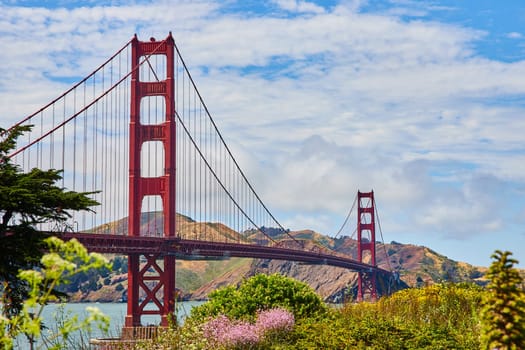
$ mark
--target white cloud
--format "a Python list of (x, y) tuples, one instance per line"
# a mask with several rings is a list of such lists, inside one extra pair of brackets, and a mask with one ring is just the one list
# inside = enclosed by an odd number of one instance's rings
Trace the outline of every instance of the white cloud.
[(517, 32), (510, 32), (506, 34), (507, 37), (513, 39), (519, 39), (523, 37), (523, 35), (521, 33)]
[[(495, 184), (524, 187), (525, 176), (522, 132), (525, 128), (524, 109), (520, 101), (525, 93), (525, 62), (506, 63), (480, 56), (475, 50), (475, 43), (485, 38), (488, 33), (462, 26), (421, 19), (408, 22), (391, 13), (376, 14), (359, 12), (364, 3), (357, 1), (344, 2), (331, 8), (323, 8), (311, 1), (276, 1), (276, 5), (295, 14), (289, 18), (270, 14), (251, 16), (223, 12), (220, 2), (165, 2), (72, 9), (22, 8), (0, 5), (0, 57), (5, 64), (0, 67), (0, 112), (3, 124), (33, 111), (66, 89), (68, 85), (49, 77), (83, 77), (129, 40), (136, 31), (143, 41), (152, 36), (162, 39), (171, 30), (218, 125), (239, 156), (240, 161), (270, 207), (286, 214), (284, 221), (292, 228), (305, 228), (305, 216), (319, 223), (316, 228), (331, 231), (329, 218), (345, 214), (358, 189), (374, 189), (381, 205), (383, 225), (415, 233), (424, 231), (443, 236), (469, 237), (476, 232), (494, 233), (505, 229), (509, 223), (497, 216), (507, 209), (510, 213), (519, 214), (495, 191), (479, 191)], [(504, 199), (521, 203), (521, 198), (506, 191)], [(520, 38), (520, 33), (508, 33), (509, 38)], [(399, 3), (399, 7), (410, 8), (413, 4)]]
[(322, 7), (315, 4), (311, 2), (298, 0), (275, 0), (275, 3), (283, 9), (289, 11), (303, 13), (322, 13), (325, 11)]

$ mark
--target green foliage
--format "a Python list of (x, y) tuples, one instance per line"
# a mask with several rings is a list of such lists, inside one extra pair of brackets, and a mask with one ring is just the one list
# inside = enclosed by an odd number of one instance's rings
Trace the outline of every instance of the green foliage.
[(478, 330), (479, 319), (477, 315), (479, 311), (479, 303), (485, 291), (474, 285), (464, 285), (445, 284), (416, 289), (409, 289), (398, 292), (390, 297), (382, 299), (376, 303), (347, 304), (342, 310), (332, 310), (326, 318), (304, 320), (297, 325), (294, 332), (292, 344), (285, 349), (479, 349)]
[(382, 314), (391, 315), (397, 322), (402, 323), (410, 322), (419, 327), (424, 327), (429, 325), (461, 330), (461, 329), (470, 330), (477, 322), (478, 306), (481, 301), (484, 292), (482, 288), (474, 284), (451, 284), (447, 283), (434, 285), (419, 289), (406, 289), (398, 292), (387, 298), (381, 299), (376, 306)]
[[(26, 336), (32, 347), (38, 339), (42, 339), (42, 312), (45, 305), (52, 301), (57, 301), (56, 296), (52, 293), (56, 286), (66, 283), (73, 275), (93, 269), (98, 269), (102, 267), (109, 267), (104, 257), (96, 253), (90, 253), (75, 239), (65, 242), (55, 237), (51, 237), (44, 240), (49, 252), (43, 255), (41, 262), (41, 268), (20, 271), (18, 277), (29, 286), (28, 297), (23, 303), (19, 313), (10, 317), (0, 317), (0, 344), (3, 349), (10, 349), (13, 345), (13, 339), (22, 333)], [(96, 323), (102, 330), (107, 331), (109, 324), (109, 318), (100, 313), (97, 308), (86, 308), (89, 314), (87, 318), (81, 321), (76, 315), (63, 319), (56, 332), (46, 336), (46, 343), (52, 344), (51, 349), (61, 349), (66, 347), (72, 333), (79, 330), (91, 330), (92, 324)]]
[(490, 282), (487, 287), (490, 293), (486, 295), (483, 301), (482, 320), (482, 344), (484, 349), (525, 349), (525, 292), (518, 287), (523, 281), (518, 271), (513, 267), (518, 261), (509, 257), (512, 253), (507, 251), (503, 252), (498, 250), (491, 256), (494, 260), (489, 269), (486, 275)]
[(49, 234), (35, 230), (36, 224), (53, 222), (62, 223), (72, 217), (70, 210), (87, 210), (98, 203), (90, 198), (88, 193), (79, 193), (65, 190), (55, 184), (61, 179), (61, 171), (53, 169), (47, 170), (33, 169), (27, 173), (23, 173), (19, 167), (8, 158), (9, 153), (14, 149), (17, 139), (21, 134), (30, 130), (32, 126), (17, 126), (7, 131), (0, 128), (0, 244), (2, 251), (0, 258), (0, 265), (1, 301), (4, 306), (2, 310), (4, 316), (10, 317), (20, 312), (24, 299), (28, 297), (27, 292), (28, 286), (26, 281), (17, 277), (19, 270), (30, 269), (39, 264), (45, 247), (43, 241)]
[(80, 291), (84, 293), (91, 291), (100, 289), (102, 285), (99, 280), (102, 278), (104, 279), (104, 284), (106, 285), (110, 284), (109, 269), (105, 266), (98, 268), (94, 268), (84, 271), (78, 273), (72, 276), (63, 284), (56, 289), (66, 294), (76, 293), (76, 292)]
[(177, 326), (161, 331), (156, 339), (151, 339), (139, 341), (134, 347), (134, 349), (141, 350), (172, 350), (170, 349), (199, 350), (209, 349), (220, 350), (215, 347), (213, 348), (208, 344), (206, 339), (203, 334), (202, 324), (193, 320), (187, 320), (182, 328)]
[(199, 274), (191, 270), (185, 270), (178, 270), (176, 278), (178, 288), (182, 289), (182, 290), (191, 292), (197, 289), (202, 283), (201, 278)]
[(116, 256), (112, 261), (112, 271), (116, 274), (123, 274), (128, 272), (128, 266), (127, 257), (125, 256)]
[(192, 309), (191, 317), (202, 320), (208, 317), (223, 314), (229, 317), (239, 319), (244, 318), (253, 319), (257, 311), (280, 307), (284, 308), (292, 312), (297, 319), (314, 316), (326, 312), (326, 307), (319, 296), (306, 284), (278, 274), (267, 275), (259, 274), (242, 282), (238, 288), (231, 286), (216, 290), (209, 295), (209, 301), (201, 306)]
[[(158, 340), (142, 344), (142, 349), (211, 349), (216, 350), (239, 349), (364, 349), (408, 349), (479, 349), (480, 321), (479, 316), (481, 300), (487, 292), (477, 285), (465, 284), (441, 284), (418, 289), (403, 290), (390, 297), (381, 299), (375, 303), (366, 303), (348, 304), (340, 309), (331, 308), (296, 319), (295, 327), (291, 331), (282, 333), (278, 336), (265, 338), (262, 342), (245, 346), (218, 346), (207, 341), (202, 329), (204, 324), (217, 314), (228, 314), (231, 308), (242, 307), (243, 302), (250, 303), (250, 298), (243, 298), (235, 293), (241, 291), (255, 295), (259, 293), (258, 289), (267, 290), (268, 283), (262, 281), (256, 276), (248, 289), (229, 287), (220, 290), (218, 294), (187, 320), (183, 326), (176, 326), (161, 336)], [(272, 275), (265, 278), (276, 278)]]

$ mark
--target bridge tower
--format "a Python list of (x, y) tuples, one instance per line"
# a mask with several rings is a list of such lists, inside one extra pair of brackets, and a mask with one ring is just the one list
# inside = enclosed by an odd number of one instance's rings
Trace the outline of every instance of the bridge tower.
[[(375, 227), (375, 211), (374, 192), (362, 192), (358, 191), (357, 230), (358, 252), (358, 261), (366, 263), (375, 267), (376, 266)], [(373, 301), (377, 299), (377, 281), (376, 270), (367, 272), (361, 270), (358, 275), (358, 285), (357, 300), (362, 301), (367, 293)], [(365, 252), (369, 252), (370, 261), (363, 261)]]
[[(174, 40), (171, 34), (164, 40), (143, 42), (138, 40), (136, 34), (132, 42), (132, 67), (130, 105), (130, 149), (129, 172), (129, 211), (128, 236), (140, 236), (142, 203), (146, 196), (157, 196), (161, 197), (163, 216), (163, 236), (172, 238), (176, 236), (175, 217), (176, 162), (175, 135), (176, 128), (173, 116), (175, 109), (174, 64)], [(161, 315), (161, 326), (168, 326), (168, 317), (175, 311), (175, 259), (174, 255), (145, 254), (133, 253), (128, 256), (128, 291), (127, 312), (123, 334), (141, 325), (141, 315)], [(164, 173), (157, 177), (141, 177), (141, 150), (144, 143), (152, 141), (161, 142), (164, 149)], [(159, 124), (146, 124), (141, 121), (141, 102), (147, 96), (161, 96), (165, 102), (165, 119)], [(160, 60), (166, 63), (165, 79), (159, 81), (156, 74), (157, 81), (147, 81), (141, 75), (140, 63), (160, 54), (166, 58)], [(154, 309), (146, 308), (149, 303), (153, 303)], [(156, 263), (162, 259), (164, 264)], [(144, 66), (152, 66), (146, 62)], [(146, 263), (140, 267), (141, 261)]]

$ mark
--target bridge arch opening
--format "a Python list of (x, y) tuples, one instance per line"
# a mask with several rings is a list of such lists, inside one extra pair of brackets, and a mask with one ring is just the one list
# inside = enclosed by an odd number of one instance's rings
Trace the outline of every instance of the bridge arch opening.
[(145, 141), (141, 146), (141, 154), (140, 152), (141, 164), (140, 173), (142, 178), (155, 178), (163, 176), (165, 173), (165, 151), (163, 143), (160, 141)]
[(140, 99), (140, 123), (143, 125), (158, 125), (162, 123), (166, 120), (166, 100), (164, 96), (145, 96)]
[(140, 82), (155, 82), (165, 80), (167, 76), (167, 58), (165, 54), (152, 54), (147, 56), (139, 56), (140, 61), (146, 60), (146, 64), (140, 65), (139, 70)]
[(368, 224), (372, 222), (372, 217), (371, 213), (367, 212), (363, 212), (365, 213), (361, 213), (361, 223), (365, 223)]
[(141, 236), (151, 236), (162, 237), (164, 233), (164, 219), (163, 206), (162, 199), (160, 195), (149, 195), (142, 198), (141, 213)]

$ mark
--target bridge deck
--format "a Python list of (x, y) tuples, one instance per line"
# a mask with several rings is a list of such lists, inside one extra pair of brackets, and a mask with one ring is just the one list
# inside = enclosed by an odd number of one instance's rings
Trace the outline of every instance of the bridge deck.
[(182, 259), (203, 259), (211, 257), (220, 258), (238, 257), (283, 260), (290, 260), (312, 264), (320, 264), (351, 269), (357, 271), (374, 272), (382, 274), (391, 274), (389, 271), (348, 258), (325, 253), (278, 247), (272, 247), (238, 243), (212, 242), (175, 238), (153, 237), (138, 237), (119, 235), (82, 233), (65, 233), (61, 236), (65, 239), (77, 238), (89, 251), (103, 253), (126, 254), (149, 254), (174, 255)]

